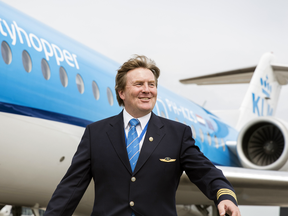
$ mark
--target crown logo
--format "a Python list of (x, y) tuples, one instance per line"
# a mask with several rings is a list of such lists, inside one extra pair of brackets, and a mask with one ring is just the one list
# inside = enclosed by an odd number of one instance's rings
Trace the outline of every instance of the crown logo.
[(270, 94), (272, 91), (272, 86), (269, 84), (268, 79), (268, 75), (266, 75), (265, 79), (260, 78), (260, 82), (262, 87), (262, 93), (263, 93), (267, 96), (264, 98), (269, 99), (270, 99)]

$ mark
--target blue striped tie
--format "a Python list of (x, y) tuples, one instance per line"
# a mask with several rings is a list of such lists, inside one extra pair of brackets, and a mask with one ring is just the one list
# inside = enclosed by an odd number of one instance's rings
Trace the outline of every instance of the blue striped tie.
[(136, 126), (140, 123), (138, 119), (131, 119), (129, 123), (130, 123), (130, 129), (129, 127), (128, 137), (126, 145), (128, 156), (130, 163), (132, 171), (133, 172), (137, 162), (139, 155), (139, 144), (138, 135), (136, 130)]

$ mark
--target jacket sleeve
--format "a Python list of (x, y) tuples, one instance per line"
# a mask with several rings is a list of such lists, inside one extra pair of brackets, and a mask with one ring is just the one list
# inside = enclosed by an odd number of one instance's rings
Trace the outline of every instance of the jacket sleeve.
[(68, 216), (72, 215), (74, 211), (77, 206), (90, 182), (92, 177), (91, 173), (90, 160), (90, 131), (88, 126), (85, 131), (77, 150), (72, 160), (72, 162), (67, 172), (57, 187), (48, 205), (44, 216)]
[(207, 159), (195, 144), (195, 141), (192, 137), (191, 129), (187, 126), (186, 126), (183, 134), (180, 158), (182, 168), (186, 173), (192, 183), (193, 182), (209, 199), (213, 200), (216, 206), (223, 200), (231, 200), (237, 206), (237, 199), (233, 188), (230, 183), (223, 174), (221, 170), (217, 169), (208, 158)]

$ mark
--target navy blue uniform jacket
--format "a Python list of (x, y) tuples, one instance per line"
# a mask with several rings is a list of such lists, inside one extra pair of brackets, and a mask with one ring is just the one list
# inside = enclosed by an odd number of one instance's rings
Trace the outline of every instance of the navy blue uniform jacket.
[[(95, 185), (95, 197), (93, 210), (91, 215), (98, 216), (131, 216), (132, 211), (138, 216), (176, 216), (175, 195), (182, 172), (185, 171), (191, 181), (198, 186), (201, 191), (210, 199), (214, 200), (216, 206), (222, 199), (229, 199), (235, 203), (235, 199), (229, 195), (223, 195), (217, 200), (216, 195), (218, 190), (222, 188), (227, 188), (233, 190), (230, 184), (220, 171), (200, 152), (193, 139), (190, 127), (180, 123), (159, 117), (152, 113), (146, 134), (137, 164), (133, 173), (132, 173), (126, 149), (124, 133), (123, 113), (88, 125), (76, 152), (74, 156), (70, 167), (55, 191), (47, 207), (45, 216), (68, 216), (72, 215), (80, 200), (91, 180), (93, 178)], [(165, 158), (171, 158), (172, 162), (165, 162)], [(130, 201), (134, 201), (134, 206), (130, 206)], [(134, 182), (130, 180), (133, 177), (137, 178)]]

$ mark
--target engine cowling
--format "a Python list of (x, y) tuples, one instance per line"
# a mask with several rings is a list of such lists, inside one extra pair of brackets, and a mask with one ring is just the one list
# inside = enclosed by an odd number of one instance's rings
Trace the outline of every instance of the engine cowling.
[(260, 117), (252, 120), (245, 125), (244, 126), (239, 133), (237, 143), (237, 151), (238, 157), (243, 167), (248, 168), (256, 169), (275, 170), (288, 170), (288, 128), (288, 124), (282, 120), (272, 117)]

